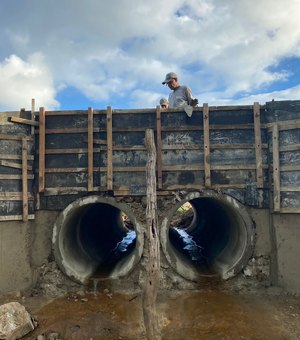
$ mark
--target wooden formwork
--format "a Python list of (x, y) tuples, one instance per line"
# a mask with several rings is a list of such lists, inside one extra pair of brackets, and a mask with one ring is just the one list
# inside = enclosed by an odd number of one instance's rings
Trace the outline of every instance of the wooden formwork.
[[(101, 192), (116, 196), (137, 195), (146, 195), (146, 171), (147, 153), (144, 141), (146, 129), (154, 130), (157, 153), (156, 167), (157, 183), (157, 195), (164, 195), (179, 191), (212, 189), (217, 191), (238, 190), (256, 193), (260, 190), (273, 192), (274, 212), (300, 212), (299, 183), (299, 120), (291, 119), (299, 116), (295, 108), (291, 117), (286, 121), (281, 117), (273, 117), (275, 103), (270, 106), (257, 104), (240, 106), (210, 106), (205, 103), (200, 107), (195, 108), (191, 117), (187, 116), (183, 109), (161, 109), (117, 110), (109, 107), (105, 110), (94, 109), (66, 111), (48, 111), (41, 107), (37, 113), (33, 108), (25, 118), (21, 116), (13, 116), (10, 120), (19, 126), (28, 126), (27, 134), (13, 135), (3, 134), (2, 136), (22, 145), (14, 157), (19, 160), (18, 165), (1, 156), (0, 175), (5, 182), (14, 179), (3, 170), (9, 167), (15, 170), (19, 167), (18, 177), (20, 190), (11, 193), (5, 188), (1, 186), (0, 197), (18, 197), (23, 203), (21, 212), (16, 215), (25, 219), (32, 218), (32, 214), (26, 213), (27, 199), (32, 200), (35, 193), (44, 197), (67, 195), (84, 195)], [(35, 178), (36, 191), (31, 183), (28, 191), (27, 183)], [(34, 133), (36, 137), (37, 147), (28, 148), (28, 144), (34, 145)], [(38, 198), (35, 203), (38, 209)]]
[(110, 107), (105, 110), (67, 111), (47, 111), (41, 108), (39, 114), (39, 191), (48, 195), (74, 192), (113, 191), (115, 195), (136, 195), (145, 194), (145, 178), (146, 150), (144, 143), (145, 129), (154, 129), (157, 149), (157, 186), (161, 192), (173, 190), (213, 188), (245, 188), (250, 181), (256, 183), (257, 187), (263, 187), (264, 172), (267, 168), (266, 152), (267, 148), (266, 138), (262, 135), (260, 120), (260, 112), (263, 108), (258, 105), (238, 107), (210, 107), (205, 103), (202, 108), (195, 108), (191, 119), (181, 110), (162, 110), (158, 107), (154, 109), (136, 110), (114, 110)]

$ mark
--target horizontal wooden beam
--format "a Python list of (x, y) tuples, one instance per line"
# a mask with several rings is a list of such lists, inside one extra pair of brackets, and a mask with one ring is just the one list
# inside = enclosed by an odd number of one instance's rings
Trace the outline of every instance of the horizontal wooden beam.
[[(0, 165), (3, 166), (12, 168), (21, 169), (22, 169), (22, 164), (18, 163), (10, 162), (11, 161), (0, 160)], [(30, 170), (32, 170), (32, 166), (27, 165), (27, 169)]]
[[(6, 216), (0, 216), (0, 221), (10, 221), (19, 220), (23, 220), (23, 215), (8, 215)], [(28, 220), (33, 220), (35, 217), (35, 215), (31, 214), (32, 215), (28, 215)]]
[[(20, 160), (22, 159), (22, 155), (4, 154), (0, 154), (0, 159), (5, 160)], [(34, 156), (33, 155), (29, 155), (28, 158), (28, 160), (32, 161), (34, 160)]]
[(29, 141), (32, 141), (33, 140), (31, 136), (14, 135), (4, 134), (0, 134), (0, 140), (12, 140), (19, 141), (21, 142), (23, 138), (25, 138)]
[[(22, 179), (22, 175), (12, 174), (0, 174), (0, 179), (3, 180), (17, 180)], [(34, 175), (28, 175), (28, 179), (34, 179)]]
[(11, 122), (19, 123), (27, 125), (35, 126), (39, 126), (39, 122), (31, 120), (18, 117), (13, 116), (13, 117), (10, 118)]

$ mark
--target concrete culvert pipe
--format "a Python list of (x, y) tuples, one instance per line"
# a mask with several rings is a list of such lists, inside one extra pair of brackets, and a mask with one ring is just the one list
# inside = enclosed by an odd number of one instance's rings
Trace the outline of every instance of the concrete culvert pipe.
[(98, 279), (117, 278), (125, 275), (131, 271), (140, 259), (143, 251), (143, 241), (141, 225), (136, 219), (128, 206), (118, 202), (112, 197), (89, 196), (77, 200), (73, 202), (63, 210), (56, 221), (53, 230), (53, 248), (55, 259), (58, 265), (63, 272), (72, 279), (81, 283), (87, 283), (89, 279)]
[(204, 277), (219, 277), (222, 279), (227, 279), (238, 274), (247, 263), (253, 253), (255, 233), (255, 227), (245, 207), (233, 198), (225, 195), (218, 195), (208, 190), (206, 193), (191, 193), (187, 196), (172, 209), (163, 220), (161, 234), (162, 249), (169, 263), (179, 274), (188, 279), (195, 281), (199, 280)]

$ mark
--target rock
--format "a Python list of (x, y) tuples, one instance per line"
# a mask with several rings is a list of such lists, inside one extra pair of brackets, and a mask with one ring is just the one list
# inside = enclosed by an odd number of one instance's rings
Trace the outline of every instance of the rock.
[(34, 329), (34, 326), (30, 314), (26, 310), (24, 306), (17, 302), (11, 302), (0, 306), (0, 339), (14, 340), (20, 338), (28, 333)]
[(45, 336), (43, 335), (38, 335), (37, 338), (37, 340), (46, 340)]

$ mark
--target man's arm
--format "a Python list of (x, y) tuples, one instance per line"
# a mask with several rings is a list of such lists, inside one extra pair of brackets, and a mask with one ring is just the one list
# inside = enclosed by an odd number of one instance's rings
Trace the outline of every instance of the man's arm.
[(191, 89), (188, 87), (186, 87), (186, 89), (187, 101), (189, 105), (194, 107), (198, 105), (198, 99), (195, 98), (192, 93)]

